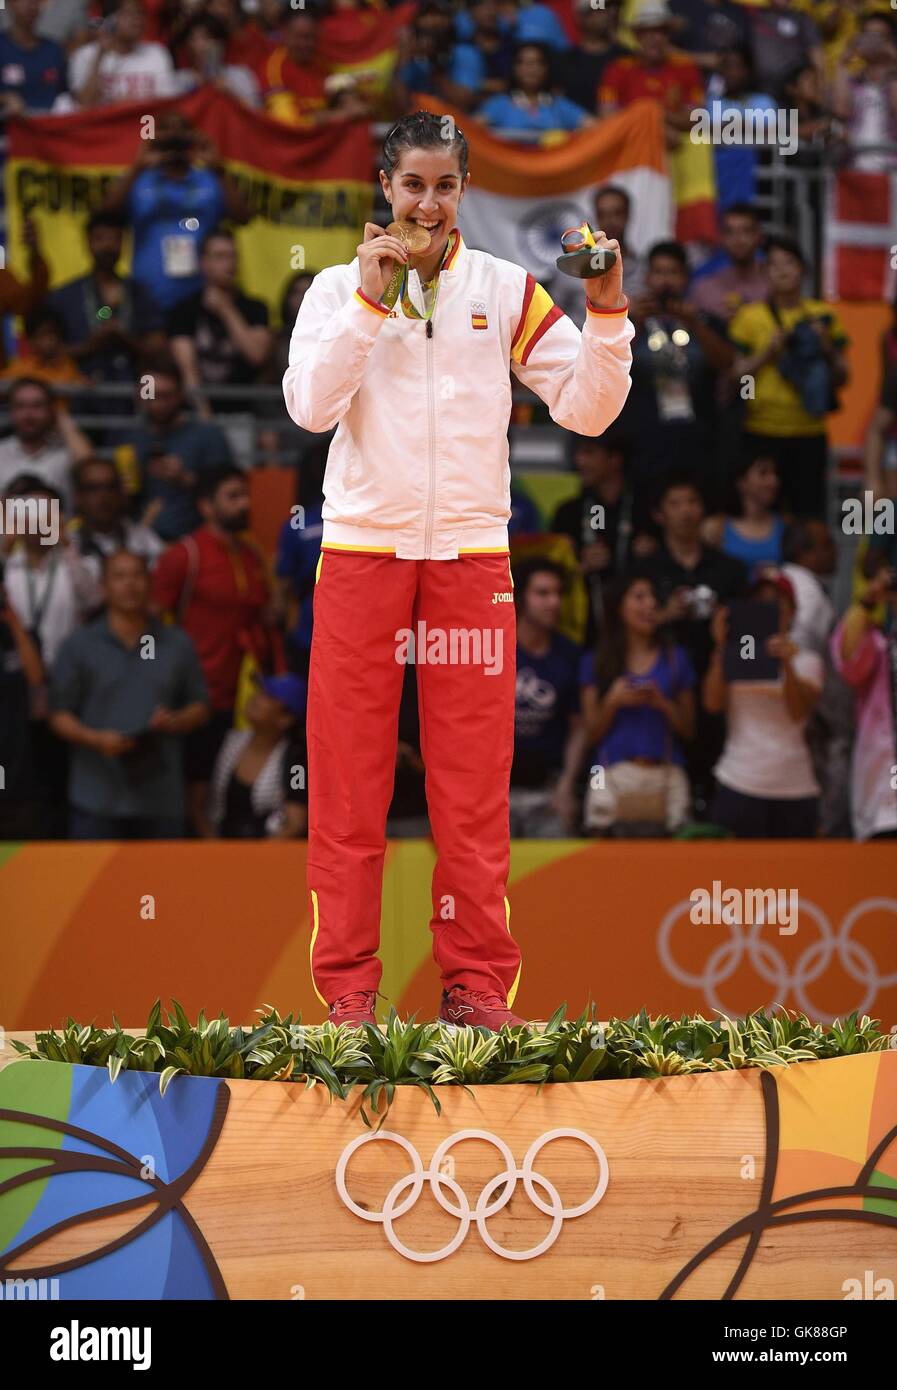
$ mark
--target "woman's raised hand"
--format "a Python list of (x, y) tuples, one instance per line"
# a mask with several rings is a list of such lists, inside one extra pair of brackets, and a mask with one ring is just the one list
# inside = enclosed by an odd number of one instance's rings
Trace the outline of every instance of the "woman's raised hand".
[(407, 247), (399, 238), (384, 232), (378, 225), (369, 222), (365, 224), (363, 242), (356, 248), (361, 272), (361, 289), (368, 298), (379, 302), (392, 277), (395, 263), (407, 264), (409, 253)]

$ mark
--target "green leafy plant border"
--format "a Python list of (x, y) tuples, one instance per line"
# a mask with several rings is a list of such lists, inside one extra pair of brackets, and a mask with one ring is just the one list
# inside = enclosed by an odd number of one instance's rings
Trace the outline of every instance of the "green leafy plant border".
[(25, 1058), (106, 1067), (113, 1082), (123, 1069), (159, 1073), (161, 1094), (178, 1075), (303, 1082), (307, 1089), (321, 1083), (333, 1097), (345, 1100), (362, 1087), (360, 1117), (370, 1126), (367, 1105), (382, 1124), (399, 1085), (423, 1089), (441, 1114), (436, 1088), (447, 1085), (536, 1084), (670, 1076), (753, 1067), (763, 1068), (884, 1050), (893, 1040), (880, 1031), (879, 1021), (854, 1013), (827, 1026), (787, 1009), (757, 1010), (738, 1020), (722, 1016), (712, 1021), (696, 1015), (650, 1017), (644, 1009), (636, 1016), (597, 1021), (594, 1003), (573, 1020), (566, 1020), (566, 1003), (546, 1023), (504, 1028), (496, 1034), (485, 1029), (400, 1019), (393, 1008), (383, 1029), (370, 1025), (302, 1025), (299, 1014), (282, 1016), (269, 1004), (256, 1011), (261, 1019), (255, 1028), (232, 1027), (224, 1014), (209, 1021), (201, 1010), (194, 1026), (177, 1000), (163, 1020), (161, 1001), (154, 1002), (144, 1033), (137, 1036), (124, 1032), (114, 1014), (112, 1030), (67, 1019), (63, 1031), (37, 1032), (34, 1048), (11, 1038), (13, 1047)]

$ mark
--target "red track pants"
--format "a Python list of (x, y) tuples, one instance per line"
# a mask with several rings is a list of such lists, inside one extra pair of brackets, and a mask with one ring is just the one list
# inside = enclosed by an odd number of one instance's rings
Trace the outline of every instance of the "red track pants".
[(427, 802), (438, 858), (432, 881), (433, 952), (446, 989), (458, 984), (513, 1000), (520, 969), (520, 952), (510, 934), (506, 886), (509, 867), (509, 776), (513, 754), (516, 629), (508, 555), (472, 555), (453, 560), (406, 560), (388, 556), (324, 550), (315, 592), (307, 725), (309, 774), (308, 884), (312, 930), (310, 958), (314, 990), (325, 1004), (355, 990), (377, 990), (382, 973), (378, 953), (386, 819), (394, 784), (399, 709), (410, 630), (413, 636)]

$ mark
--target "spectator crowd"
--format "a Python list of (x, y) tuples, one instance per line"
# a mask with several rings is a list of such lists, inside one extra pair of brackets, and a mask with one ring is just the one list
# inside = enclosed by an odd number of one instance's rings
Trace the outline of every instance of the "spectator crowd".
[[(562, 434), (567, 466), (561, 501), (547, 504), (514, 472), (509, 526), (518, 624), (516, 740), (511, 780), (512, 835), (730, 835), (753, 838), (897, 836), (897, 635), (897, 554), (892, 527), (866, 536), (852, 554), (851, 602), (836, 603), (833, 576), (845, 550), (827, 427), (848, 379), (848, 339), (836, 306), (818, 297), (818, 264), (787, 228), (766, 226), (756, 205), (757, 149), (717, 145), (718, 244), (658, 242), (639, 255), (630, 246), (639, 211), (626, 188), (608, 182), (595, 194), (592, 224), (620, 242), (634, 330), (631, 392), (618, 422), (599, 439)], [(0, 342), (0, 377), (7, 432), (0, 448), (0, 839), (302, 836), (307, 825), (304, 719), (328, 437), (292, 435), (297, 496), (272, 555), (252, 536), (252, 457), (239, 443), (240, 393), (280, 382), (292, 324), (315, 270), (285, 273), (279, 323), (243, 289), (236, 231), (252, 213), (210, 139), (168, 104), (136, 159), (83, 222), (87, 273), (52, 288), (39, 230), (26, 219), (27, 268), (0, 271), (0, 309), (18, 320)], [(319, 51), (321, 21), (336, 14), (349, 26), (385, 4), (268, 0), (7, 0), (0, 38), (0, 120), (180, 96), (207, 82), (297, 128), (398, 117), (426, 92), (514, 141), (579, 130), (644, 97), (661, 103), (670, 150), (685, 138), (696, 106), (798, 112), (795, 168), (823, 157), (875, 173), (897, 168), (897, 21), (889, 5), (814, 0), (524, 3), (520, 0), (422, 0), (402, 30), (391, 82), (329, 70)], [(897, 492), (897, 303), (881, 342), (882, 388), (865, 445), (866, 495), (893, 503)], [(413, 666), (406, 668), (389, 834), (428, 833)], [(548, 290), (575, 319), (583, 296), (552, 280)], [(256, 420), (276, 439), (284, 412), (259, 402)], [(513, 421), (540, 420), (537, 401)]]

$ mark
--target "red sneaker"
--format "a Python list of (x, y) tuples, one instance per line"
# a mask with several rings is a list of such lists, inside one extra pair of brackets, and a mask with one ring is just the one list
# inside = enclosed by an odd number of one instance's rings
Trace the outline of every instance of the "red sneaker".
[(516, 1026), (526, 1025), (526, 1020), (514, 1014), (499, 995), (470, 990), (457, 984), (447, 991), (443, 991), (439, 1015), (440, 1021), (460, 1026), (473, 1026), (484, 1027), (492, 1031), (499, 1031), (503, 1025)]
[(329, 1008), (329, 1021), (336, 1025), (345, 1024), (352, 1026), (358, 1026), (366, 1023), (375, 1024), (374, 1003), (376, 996), (375, 991), (356, 991), (343, 996), (332, 1002)]

